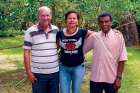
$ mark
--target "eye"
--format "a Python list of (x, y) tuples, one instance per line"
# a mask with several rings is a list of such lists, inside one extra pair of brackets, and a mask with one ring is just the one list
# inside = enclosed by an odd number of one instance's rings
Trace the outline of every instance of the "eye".
[(45, 16), (49, 16), (51, 15), (47, 15)]
[(105, 21), (105, 23), (109, 22), (110, 21)]
[(78, 19), (74, 17), (73, 19), (76, 20), (74, 19)]

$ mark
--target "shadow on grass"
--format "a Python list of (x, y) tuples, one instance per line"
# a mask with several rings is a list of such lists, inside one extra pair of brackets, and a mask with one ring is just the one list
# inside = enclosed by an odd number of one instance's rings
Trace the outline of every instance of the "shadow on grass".
[(27, 77), (23, 69), (16, 69), (18, 70), (6, 71), (2, 73), (0, 73), (0, 89), (1, 93), (30, 93), (31, 91), (31, 84), (27, 79)]
[[(13, 80), (20, 80), (26, 76), (24, 70), (22, 69), (16, 69), (18, 70), (14, 70), (8, 71), (6, 70), (1, 73), (0, 72), (0, 77), (1, 83), (5, 83), (10, 81)], [(1, 69), (0, 68), (0, 70), (1, 70)]]

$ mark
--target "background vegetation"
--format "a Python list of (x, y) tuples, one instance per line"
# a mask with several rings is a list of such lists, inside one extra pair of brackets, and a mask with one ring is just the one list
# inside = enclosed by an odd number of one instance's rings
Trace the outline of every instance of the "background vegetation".
[(140, 0), (60, 0), (62, 1), (58, 0), (0, 0), (0, 35), (1, 37), (10, 36), (15, 36), (18, 34), (22, 34), (24, 29), (26, 29), (28, 24), (32, 22), (32, 23), (36, 23), (36, 18), (37, 10), (39, 6), (46, 5), (50, 7), (53, 11), (53, 18), (52, 22), (60, 27), (64, 26), (63, 17), (64, 19), (64, 13), (69, 10), (74, 10), (78, 11), (81, 15), (81, 20), (80, 25), (83, 27), (94, 29), (97, 28), (96, 17), (102, 12), (108, 12), (112, 13), (113, 17), (114, 17), (113, 26), (116, 27), (120, 25), (121, 25), (122, 20), (128, 12), (132, 13), (135, 18), (137, 22), (137, 24), (140, 24)]

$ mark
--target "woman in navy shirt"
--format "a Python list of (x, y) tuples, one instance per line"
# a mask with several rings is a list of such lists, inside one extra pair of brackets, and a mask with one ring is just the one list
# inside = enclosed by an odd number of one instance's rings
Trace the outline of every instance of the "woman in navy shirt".
[(65, 15), (66, 28), (65, 28), (57, 33), (57, 44), (60, 48), (60, 89), (61, 93), (70, 93), (70, 87), (72, 83), (72, 93), (80, 93), (80, 87), (84, 74), (84, 61), (83, 46), (85, 38), (89, 36), (92, 32), (84, 29), (79, 28), (78, 26), (78, 22), (80, 18), (79, 14), (75, 11), (68, 11)]

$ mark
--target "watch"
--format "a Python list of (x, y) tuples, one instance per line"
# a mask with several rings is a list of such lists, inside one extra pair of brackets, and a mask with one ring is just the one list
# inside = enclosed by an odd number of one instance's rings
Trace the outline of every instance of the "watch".
[(118, 76), (115, 78), (121, 80), (123, 78), (120, 76)]

